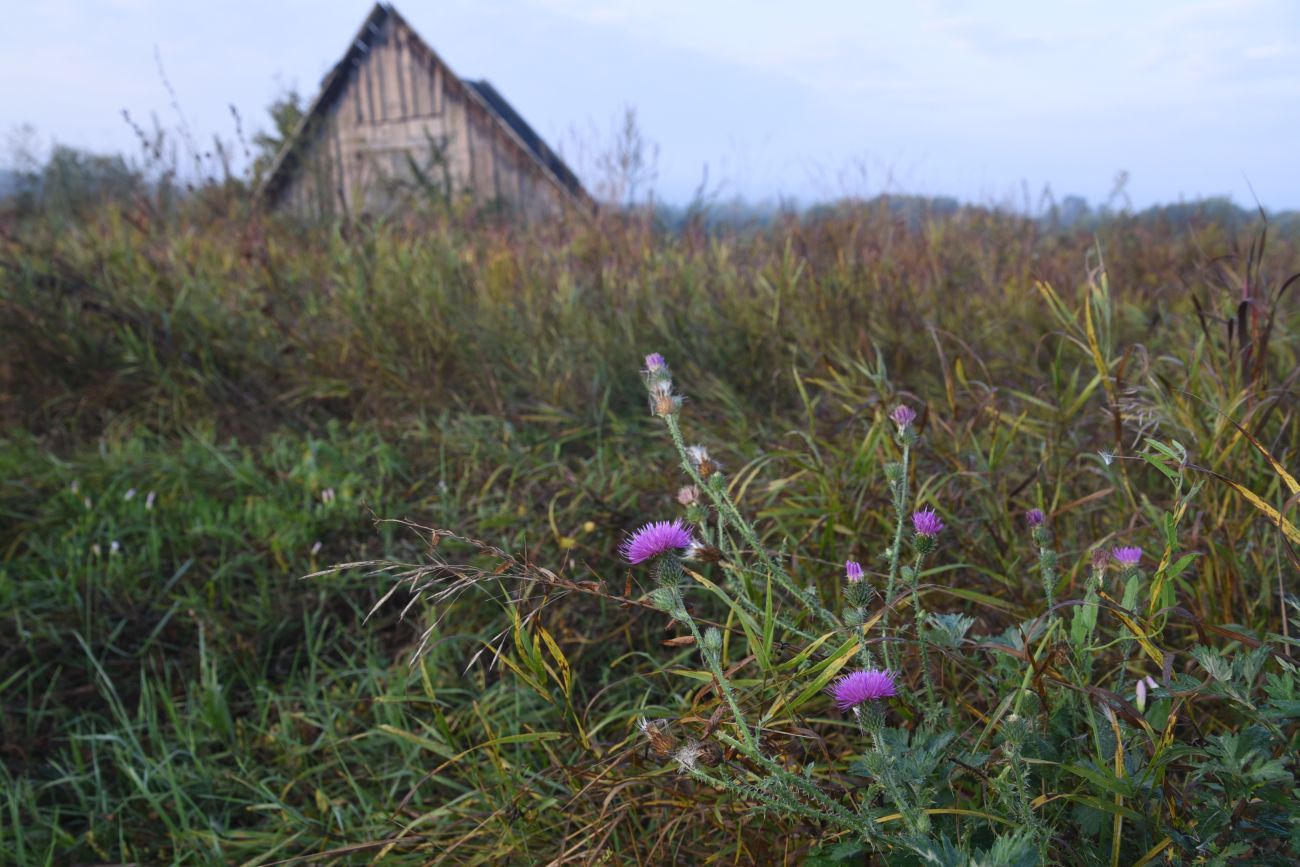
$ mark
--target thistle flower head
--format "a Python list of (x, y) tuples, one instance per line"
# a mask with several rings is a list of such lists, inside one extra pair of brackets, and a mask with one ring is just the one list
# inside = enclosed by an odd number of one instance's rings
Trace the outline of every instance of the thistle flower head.
[(861, 564), (855, 561), (851, 560), (845, 562), (845, 572), (847, 580), (851, 583), (856, 583), (862, 581), (863, 577), (863, 570)]
[(915, 533), (919, 536), (933, 537), (938, 535), (944, 528), (943, 522), (933, 509), (922, 509), (914, 512), (911, 517)]
[(670, 379), (660, 378), (652, 382), (649, 386), (649, 399), (652, 413), (659, 416), (667, 416), (672, 415), (679, 411), (683, 402), (683, 398), (673, 393), (673, 385)]
[(897, 426), (901, 431), (911, 426), (917, 417), (916, 411), (906, 404), (899, 404), (890, 414), (890, 418)]
[(707, 479), (720, 470), (722, 465), (712, 459), (706, 447), (699, 445), (694, 445), (687, 448), (687, 455), (701, 477)]
[(1031, 529), (1040, 527), (1045, 523), (1045, 515), (1041, 509), (1034, 508), (1029, 510), (1025, 516), (1026, 523)]
[(695, 770), (705, 750), (703, 744), (696, 740), (692, 739), (676, 750), (673, 756), (678, 765), (678, 773), (687, 773)]
[(664, 719), (649, 720), (641, 715), (636, 722), (637, 726), (647, 739), (653, 751), (661, 758), (668, 756), (676, 747), (676, 738), (669, 732), (670, 726), (669, 721)]
[(847, 711), (864, 704), (895, 696), (896, 690), (895, 675), (887, 669), (868, 669), (855, 671), (840, 677), (829, 686), (828, 691), (838, 709), (842, 711)]
[(688, 485), (679, 489), (676, 496), (677, 501), (684, 506), (688, 506), (696, 505), (700, 500), (700, 492), (697, 486), (692, 485)]
[(1111, 555), (1117, 563), (1126, 568), (1136, 567), (1140, 563), (1143, 552), (1141, 547), (1134, 546), (1130, 547), (1116, 547), (1112, 549)]
[(1104, 548), (1097, 548), (1092, 551), (1091, 558), (1091, 564), (1094, 571), (1104, 571), (1109, 564), (1110, 558), (1110, 552)]
[(658, 372), (667, 368), (665, 357), (659, 353), (651, 353), (645, 356), (645, 368), (647, 373), (653, 374)]
[(695, 542), (689, 529), (679, 518), (672, 521), (651, 522), (636, 530), (632, 535), (620, 548), (621, 555), (631, 564), (637, 564), (660, 556), (674, 550), (690, 548)]

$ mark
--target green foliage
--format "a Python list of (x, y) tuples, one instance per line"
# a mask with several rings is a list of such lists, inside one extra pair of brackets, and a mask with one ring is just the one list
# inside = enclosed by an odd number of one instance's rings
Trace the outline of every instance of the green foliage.
[[(667, 236), (614, 220), (518, 230), (486, 219), (305, 229), (231, 211), (173, 218), (108, 207), (67, 223), (8, 223), (0, 236), (0, 627), (0, 851), (19, 863), (252, 861), (327, 853), (347, 863), (669, 863), (859, 863), (871, 852), (892, 864), (1292, 863), (1300, 854), (1296, 804), (1297, 684), (1293, 480), (1300, 443), (1288, 378), (1300, 364), (1299, 323), (1286, 278), (1300, 268), (1294, 248), (1217, 228), (1108, 222), (1094, 238), (968, 209), (902, 226), (885, 209), (847, 210), (743, 237)], [(683, 511), (709, 548), (678, 570), (629, 569), (615, 553), (625, 531), (678, 513), (673, 494), (690, 482), (702, 500)], [(707, 445), (725, 474), (673, 459), (634, 372), (647, 350), (665, 353), (687, 398), (669, 439)], [(838, 674), (887, 660), (900, 674), (900, 696), (875, 720), (836, 713), (821, 692)], [(902, 520), (917, 504), (936, 507), (948, 529), (920, 557)], [(1142, 545), (1146, 555), (1132, 573), (1092, 561), (1114, 545)], [(873, 590), (846, 607), (841, 563), (860, 560)], [(900, 439), (886, 414), (900, 401), (919, 409), (915, 440)], [(1051, 533), (1033, 537), (1021, 517), (1031, 507), (1046, 512)], [(1252, 304), (1239, 316), (1242, 275), (1250, 275)], [(1140, 709), (1135, 685), (1155, 681)]]

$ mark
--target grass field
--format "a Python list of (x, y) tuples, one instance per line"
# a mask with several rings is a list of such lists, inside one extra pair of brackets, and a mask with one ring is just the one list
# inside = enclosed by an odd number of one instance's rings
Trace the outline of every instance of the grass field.
[[(0, 863), (263, 863), (322, 854), (325, 863), (891, 863), (976, 864), (1293, 863), (1300, 855), (1296, 775), (1300, 689), (1295, 668), (1300, 382), (1300, 254), (1293, 236), (1263, 239), (1262, 228), (1114, 218), (1093, 235), (978, 209), (912, 222), (872, 204), (745, 233), (659, 232), (637, 220), (515, 229), (487, 218), (434, 218), (339, 228), (287, 226), (237, 211), (158, 216), (145, 209), (104, 209), (73, 221), (8, 219), (0, 235)], [(691, 564), (688, 617), (722, 628), (715, 660), (680, 618), (656, 608), (652, 571), (622, 562), (618, 544), (641, 523), (687, 515), (721, 549), (717, 561)], [(887, 551), (901, 518), (888, 481), (904, 454), (888, 412), (903, 402), (920, 411), (905, 470), (909, 504), (933, 506), (947, 526), (911, 590), (886, 599)], [(685, 397), (679, 424), (723, 465), (717, 507), (689, 514), (674, 498), (691, 473), (647, 403), (640, 371), (647, 353), (663, 352)], [(850, 658), (891, 652), (901, 691), (873, 740), (820, 691)], [(644, 716), (718, 751), (707, 769), (655, 751), (637, 723)], [(842, 563), (860, 560), (878, 594), (852, 619)], [(1145, 549), (1140, 573), (1092, 564), (1115, 545)], [(1036, 541), (1022, 519), (1037, 507), (1051, 533)], [(1143, 676), (1158, 684), (1145, 703), (1133, 691)], [(430, 582), (409, 607), (406, 581)]]

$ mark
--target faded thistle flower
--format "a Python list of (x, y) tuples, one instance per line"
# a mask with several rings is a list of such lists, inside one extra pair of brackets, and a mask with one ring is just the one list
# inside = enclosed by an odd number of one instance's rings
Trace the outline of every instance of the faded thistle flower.
[(1045, 515), (1041, 509), (1034, 508), (1029, 510), (1025, 516), (1026, 524), (1032, 529), (1040, 527), (1045, 523)]
[(676, 747), (676, 739), (669, 731), (670, 725), (669, 721), (664, 719), (649, 720), (642, 716), (637, 718), (637, 726), (646, 737), (652, 750), (660, 758), (664, 758), (671, 754)]
[(863, 570), (861, 564), (852, 560), (845, 561), (845, 572), (847, 580), (851, 583), (861, 582), (863, 578)]
[(1097, 548), (1092, 551), (1091, 558), (1091, 565), (1094, 572), (1099, 573), (1103, 572), (1109, 564), (1110, 558), (1110, 552), (1104, 548)]
[(694, 771), (704, 751), (703, 745), (698, 741), (691, 739), (672, 755), (678, 766), (678, 773), (682, 774)]
[(935, 537), (943, 530), (945, 525), (933, 509), (923, 509), (914, 512), (911, 516), (914, 530), (918, 536), (927, 537)]
[(706, 447), (699, 445), (694, 445), (687, 448), (687, 455), (701, 477), (706, 480), (721, 470), (721, 465), (712, 459)]
[(630, 564), (638, 564), (661, 556), (672, 551), (689, 548), (696, 543), (689, 529), (679, 518), (672, 521), (651, 522), (636, 530), (632, 535), (620, 548), (620, 553)]
[(1140, 563), (1143, 552), (1141, 547), (1133, 546), (1129, 547), (1116, 547), (1112, 549), (1111, 554), (1115, 561), (1125, 568), (1134, 568)]
[(677, 501), (682, 505), (689, 507), (700, 503), (700, 492), (699, 488), (693, 485), (688, 485), (679, 489), (676, 496)]
[(714, 546), (695, 543), (684, 549), (681, 555), (682, 559), (687, 560), (705, 562), (711, 563), (718, 562), (722, 559), (722, 553), (720, 549)]
[(656, 374), (662, 371), (667, 371), (667, 366), (666, 361), (663, 355), (659, 353), (651, 353), (645, 356), (645, 370), (647, 374)]
[(862, 705), (892, 697), (896, 695), (895, 675), (887, 669), (866, 669), (856, 671), (839, 677), (828, 687), (828, 691), (838, 709), (842, 711), (850, 711)]
[(651, 410), (654, 415), (664, 417), (676, 414), (681, 408), (683, 401), (682, 397), (673, 393), (673, 385), (670, 379), (656, 379), (649, 386), (649, 398)]
[(916, 412), (909, 406), (905, 404), (899, 404), (890, 414), (890, 418), (897, 426), (900, 431), (907, 429), (913, 424), (917, 416)]

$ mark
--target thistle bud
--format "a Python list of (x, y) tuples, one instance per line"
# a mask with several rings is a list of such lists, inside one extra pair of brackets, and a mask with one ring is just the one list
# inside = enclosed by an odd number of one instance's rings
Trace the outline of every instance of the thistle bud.
[(855, 608), (864, 608), (869, 605), (875, 595), (875, 590), (865, 581), (849, 583), (845, 588), (844, 592), (846, 603)]
[(903, 479), (903, 468), (901, 463), (895, 462), (887, 462), (884, 467), (884, 472), (887, 480), (892, 486), (896, 486), (902, 483)]
[(656, 589), (650, 593), (650, 601), (657, 608), (666, 613), (675, 620), (686, 622), (688, 616), (681, 598), (680, 594), (675, 587), (663, 586)]
[(706, 654), (715, 655), (721, 651), (722, 645), (722, 637), (720, 632), (716, 627), (710, 626), (702, 633), (702, 649)]

